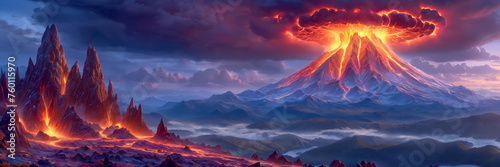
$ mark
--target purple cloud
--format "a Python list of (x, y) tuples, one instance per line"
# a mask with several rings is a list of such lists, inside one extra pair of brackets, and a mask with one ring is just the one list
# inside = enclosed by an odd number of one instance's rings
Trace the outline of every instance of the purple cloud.
[(420, 57), (421, 58), (415, 58), (410, 61), (411, 64), (416, 67), (429, 74), (434, 76), (451, 82), (456, 81), (460, 81), (471, 77), (476, 78), (482, 78), (486, 81), (490, 81), (498, 75), (500, 74), (500, 70), (495, 69), (488, 65), (471, 66), (465, 63), (457, 64), (446, 63), (438, 64), (437, 66), (432, 64), (428, 61)]

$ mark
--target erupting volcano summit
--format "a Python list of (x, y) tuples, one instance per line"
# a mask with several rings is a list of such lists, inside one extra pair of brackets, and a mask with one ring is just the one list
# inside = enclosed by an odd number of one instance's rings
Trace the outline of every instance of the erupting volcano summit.
[(417, 69), (397, 56), (386, 44), (409, 41), (435, 33), (436, 24), (444, 25), (444, 19), (436, 10), (423, 9), (419, 18), (408, 14), (393, 11), (388, 14), (362, 13), (355, 11), (349, 13), (345, 11), (332, 9), (322, 9), (309, 16), (303, 16), (299, 18), (296, 31), (290, 33), (299, 39), (317, 42), (324, 45), (329, 50), (306, 67), (292, 75), (274, 84), (268, 85), (250, 94), (261, 96), (244, 97), (248, 99), (257, 98), (266, 98), (287, 101), (298, 101), (307, 97), (336, 102), (351, 103), (369, 99), (377, 103), (385, 105), (430, 104), (437, 102), (447, 105), (458, 107), (468, 107), (477, 101), (476, 95), (471, 91), (461, 86), (455, 86), (437, 79)]

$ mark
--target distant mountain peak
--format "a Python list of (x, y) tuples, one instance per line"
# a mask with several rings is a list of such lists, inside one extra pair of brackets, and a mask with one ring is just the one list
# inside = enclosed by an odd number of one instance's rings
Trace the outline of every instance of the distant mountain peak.
[(208, 98), (208, 100), (215, 101), (222, 101), (231, 102), (240, 101), (239, 97), (237, 95), (230, 91), (228, 91), (222, 94), (215, 94)]
[[(437, 102), (456, 107), (465, 107), (473, 105), (477, 103), (476, 95), (471, 91), (464, 87), (456, 87), (448, 83), (439, 80), (419, 70), (400, 58), (387, 47), (379, 38), (375, 37), (362, 36), (355, 34), (348, 39), (348, 44), (337, 49), (323, 54), (309, 65), (288, 77), (285, 78), (276, 83), (265, 86), (257, 90), (265, 95), (261, 98), (266, 98), (287, 101), (285, 102), (297, 101), (306, 97), (305, 95), (312, 95), (319, 98), (333, 102), (350, 103), (356, 103), (364, 99), (369, 98), (376, 99), (376, 102), (385, 105), (430, 104)], [(251, 90), (240, 93), (241, 99), (248, 99), (255, 100), (255, 98), (249, 98), (252, 94)]]

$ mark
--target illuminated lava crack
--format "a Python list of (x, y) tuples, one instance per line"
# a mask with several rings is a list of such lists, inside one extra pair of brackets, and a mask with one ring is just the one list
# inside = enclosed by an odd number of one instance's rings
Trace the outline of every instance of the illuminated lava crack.
[[(461, 86), (454, 86), (446, 82), (441, 81), (415, 68), (396, 55), (386, 44), (406, 42), (434, 34), (439, 26), (445, 26), (445, 19), (435, 10), (423, 9), (418, 17), (413, 16), (407, 13), (395, 11), (376, 13), (363, 13), (359, 11), (348, 12), (334, 9), (321, 9), (310, 15), (299, 17), (295, 30), (289, 33), (301, 40), (316, 42), (325, 46), (328, 50), (316, 60), (306, 67), (292, 75), (274, 84), (268, 85), (256, 91), (265, 94), (265, 98), (280, 100), (287, 102), (305, 100), (319, 100), (350, 103), (363, 101), (368, 99), (379, 104), (392, 105), (421, 104), (433, 104), (437, 102), (458, 107), (464, 107), (476, 104), (477, 101), (473, 92)], [(252, 97), (242, 97), (250, 99)]]

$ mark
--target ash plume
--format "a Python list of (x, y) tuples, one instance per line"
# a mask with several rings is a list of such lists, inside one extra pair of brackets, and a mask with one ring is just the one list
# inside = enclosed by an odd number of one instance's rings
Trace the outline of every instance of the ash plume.
[[(370, 11), (349, 11), (323, 8), (309, 15), (304, 15), (299, 18), (297, 31), (302, 31), (309, 32), (326, 30), (329, 31), (334, 31), (339, 27), (345, 25), (363, 25), (375, 29), (386, 29), (389, 41), (398, 43), (407, 41), (433, 34), (435, 31), (437, 26), (442, 26), (446, 25), (445, 19), (436, 10), (430, 9), (422, 9), (419, 16), (414, 16), (410, 14), (396, 11), (382, 12), (375, 13)], [(293, 34), (300, 34), (303, 32), (297, 32)]]

